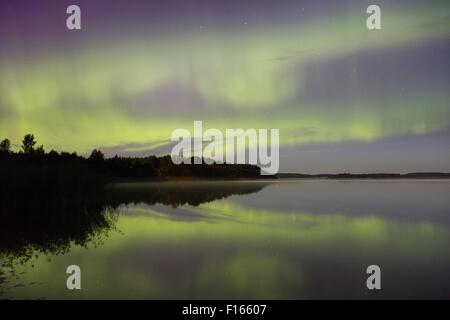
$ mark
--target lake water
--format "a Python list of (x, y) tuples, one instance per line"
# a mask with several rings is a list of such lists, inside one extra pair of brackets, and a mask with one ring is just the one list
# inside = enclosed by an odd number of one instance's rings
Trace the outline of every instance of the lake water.
[[(136, 183), (111, 185), (108, 189), (112, 196), (99, 208), (106, 212), (108, 223), (94, 221), (95, 228), (90, 224), (73, 225), (77, 232), (83, 230), (83, 242), (71, 236), (64, 241), (64, 233), (53, 237), (48, 230), (45, 237), (33, 238), (26, 249), (8, 245), (1, 270), (0, 277), (1, 298), (48, 298), (77, 299), (100, 298), (177, 299), (244, 299), (403, 298), (450, 298), (450, 180), (359, 180), (345, 181), (323, 180), (282, 180), (277, 181), (204, 182)], [(81, 290), (69, 291), (66, 287), (66, 267), (77, 264), (81, 269)], [(368, 290), (366, 286), (366, 267), (374, 264), (381, 267), (381, 290)]]

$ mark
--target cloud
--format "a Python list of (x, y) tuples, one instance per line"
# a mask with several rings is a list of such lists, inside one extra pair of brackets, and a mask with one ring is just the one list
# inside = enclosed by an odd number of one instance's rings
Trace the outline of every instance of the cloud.
[(151, 155), (155, 155), (159, 156), (169, 154), (173, 147), (177, 143), (173, 143), (169, 139), (165, 140), (151, 141), (143, 142), (139, 142), (127, 143), (111, 146), (99, 147), (105, 154), (108, 157), (112, 157), (116, 155), (121, 156), (142, 157)]
[(450, 138), (450, 129), (427, 134), (412, 134), (393, 137), (386, 137), (370, 141), (349, 140), (340, 142), (328, 143), (311, 143), (299, 146), (280, 146), (280, 172), (321, 173), (329, 173), (350, 172), (354, 173), (381, 172), (418, 172), (433, 171), (450, 172), (450, 150), (447, 145)]
[(171, 79), (155, 85), (145, 90), (132, 94), (120, 96), (117, 99), (118, 104), (123, 106), (124, 110), (129, 113), (138, 116), (153, 114), (168, 115), (168, 114), (179, 115), (185, 117), (186, 115), (193, 116), (200, 114), (205, 111), (205, 103), (200, 93), (194, 88), (190, 87), (187, 83), (183, 83), (175, 79)]
[(441, 40), (406, 46), (402, 47), (365, 50), (349, 54), (342, 57), (335, 57), (320, 59), (315, 59), (298, 67), (298, 82), (304, 84), (298, 94), (298, 99), (307, 104), (313, 102), (338, 103), (342, 102), (359, 101), (363, 99), (375, 99), (379, 101), (400, 97), (408, 92), (419, 93), (433, 93), (437, 92), (446, 93), (450, 84), (450, 66), (448, 59), (450, 52), (450, 42)]
[(289, 60), (293, 58), (292, 56), (287, 56), (287, 55), (285, 56), (280, 56), (269, 59), (269, 61), (284, 61)]

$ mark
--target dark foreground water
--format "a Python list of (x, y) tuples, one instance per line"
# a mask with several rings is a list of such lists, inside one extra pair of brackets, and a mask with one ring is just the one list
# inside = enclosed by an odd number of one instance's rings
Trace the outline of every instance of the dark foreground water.
[[(450, 180), (292, 181), (195, 182), (111, 185), (109, 198), (92, 209), (98, 213), (101, 209), (103, 218), (89, 212), (93, 222), (70, 220), (73, 229), (64, 221), (54, 223), (54, 228), (37, 230), (33, 237), (27, 234), (9, 243), (5, 236), (0, 277), (0, 297), (5, 298), (60, 298), (77, 299), (102, 298), (187, 299), (276, 299), (347, 298), (450, 298)], [(366, 288), (366, 267), (373, 264), (381, 267), (381, 291), (371, 291)], [(81, 290), (69, 291), (66, 286), (66, 267), (75, 264), (81, 267)], [(16, 236), (15, 230), (10, 230), (10, 238)]]

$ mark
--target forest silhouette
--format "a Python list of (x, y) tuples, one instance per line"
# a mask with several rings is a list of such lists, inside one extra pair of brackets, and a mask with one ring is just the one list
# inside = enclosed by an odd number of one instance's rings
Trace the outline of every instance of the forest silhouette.
[(152, 156), (135, 158), (115, 156), (107, 159), (100, 150), (94, 149), (88, 158), (79, 155), (75, 152), (70, 153), (65, 151), (59, 152), (52, 150), (47, 153), (42, 145), (36, 146), (36, 141), (33, 134), (26, 134), (23, 139), (20, 152), (11, 151), (11, 143), (8, 138), (0, 142), (0, 160), (3, 170), (1, 178), (12, 176), (12, 178), (31, 178), (43, 173), (52, 178), (56, 175), (60, 179), (73, 178), (73, 174), (82, 176), (91, 175), (91, 181), (95, 179), (111, 180), (117, 178), (169, 179), (174, 178), (221, 178), (228, 179), (247, 178), (255, 178), (260, 176), (261, 170), (257, 165), (217, 163), (207, 165), (203, 158), (200, 164), (193, 165), (185, 164), (175, 165), (169, 155), (161, 157)]

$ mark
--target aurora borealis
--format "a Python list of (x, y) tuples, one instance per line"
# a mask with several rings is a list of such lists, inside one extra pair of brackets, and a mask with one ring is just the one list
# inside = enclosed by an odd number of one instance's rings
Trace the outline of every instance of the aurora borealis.
[[(143, 155), (169, 151), (168, 144), (172, 130), (182, 127), (191, 129), (193, 120), (203, 120), (206, 127), (227, 128), (280, 128), (281, 171), (319, 172), (348, 171), (450, 171), (450, 4), (446, 1), (367, 1), (171, 0), (167, 1), (119, 0), (34, 1), (2, 0), (0, 4), (0, 138), (9, 137), (17, 150), (23, 134), (32, 133), (47, 149), (66, 150), (87, 153), (94, 148), (101, 148), (108, 155)], [(82, 12), (82, 30), (68, 31), (65, 26), (66, 6), (78, 4)], [(370, 3), (381, 6), (382, 30), (367, 31), (365, 10)]]

